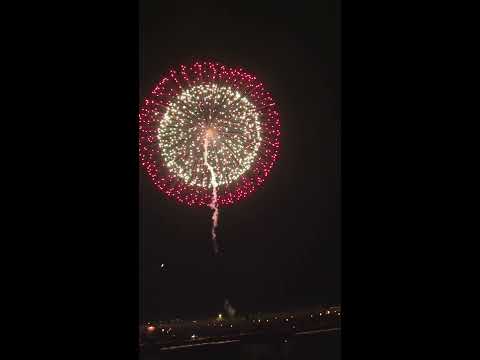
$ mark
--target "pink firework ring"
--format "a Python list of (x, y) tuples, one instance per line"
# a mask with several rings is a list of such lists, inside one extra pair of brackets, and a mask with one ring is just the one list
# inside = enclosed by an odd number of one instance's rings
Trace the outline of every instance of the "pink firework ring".
[[(212, 178), (216, 183), (218, 196), (217, 203), (222, 206), (230, 205), (247, 197), (264, 183), (279, 155), (280, 139), (280, 116), (273, 98), (258, 79), (241, 68), (231, 68), (216, 62), (196, 62), (189, 66), (180, 65), (179, 69), (172, 70), (156, 85), (151, 93), (145, 100), (139, 114), (139, 147), (140, 162), (155, 185), (159, 189), (169, 197), (189, 206), (207, 206), (211, 202), (212, 190)], [(208, 150), (202, 145), (209, 146)]]

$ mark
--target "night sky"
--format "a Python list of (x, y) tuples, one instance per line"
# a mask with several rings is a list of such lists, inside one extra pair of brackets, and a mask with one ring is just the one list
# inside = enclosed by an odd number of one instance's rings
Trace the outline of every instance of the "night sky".
[(340, 83), (339, 6), (336, 1), (321, 1), (314, 7), (277, 5), (252, 7), (236, 2), (229, 5), (207, 6), (198, 1), (198, 7), (154, 1), (142, 1), (140, 13), (140, 101), (167, 70), (182, 63), (187, 64), (194, 60), (212, 59), (231, 66), (243, 67), (264, 82), (278, 104), (281, 118), (281, 146), (280, 157), (263, 186), (248, 198), (227, 208), (221, 208), (218, 238), (224, 252), (221, 260), (214, 257), (210, 238), (211, 210), (207, 208), (189, 208), (167, 198), (155, 188), (141, 168), (139, 175), (141, 278), (144, 319), (153, 319), (212, 315), (222, 310), (225, 293), (238, 312), (277, 310), (312, 304), (340, 303), (340, 254), (341, 244), (340, 221)]

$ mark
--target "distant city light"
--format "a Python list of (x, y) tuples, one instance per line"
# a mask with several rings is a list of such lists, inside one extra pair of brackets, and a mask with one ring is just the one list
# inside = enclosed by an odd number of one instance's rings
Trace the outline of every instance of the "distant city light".
[(155, 329), (155, 326), (151, 325), (147, 327), (147, 331), (151, 332), (155, 331), (156, 327)]
[[(281, 313), (276, 316), (270, 317), (272, 314), (253, 314), (243, 317), (232, 319), (228, 316), (225, 320), (222, 313), (217, 313), (217, 317), (211, 317), (207, 320), (185, 320), (175, 319), (170, 322), (181, 322), (180, 328), (175, 327), (175, 332), (180, 331), (179, 338), (192, 341), (191, 346), (198, 343), (198, 339), (208, 339), (212, 336), (207, 332), (201, 336), (193, 332), (198, 332), (203, 327), (211, 326), (215, 328), (226, 326), (224, 330), (219, 329), (216, 331), (222, 331), (226, 334), (232, 332), (234, 327), (240, 332), (247, 330), (246, 332), (264, 329), (266, 330), (276, 326), (281, 326), (283, 320), (289, 324), (283, 325), (284, 329), (289, 329), (291, 334), (295, 334), (299, 331), (304, 331), (303, 327), (306, 326), (312, 327), (315, 323), (320, 329), (324, 321), (333, 318), (329, 315), (341, 317), (340, 307), (332, 307), (327, 310), (316, 313), (303, 312), (297, 314), (297, 316)], [(168, 328), (168, 321), (164, 320), (153, 320), (140, 322), (140, 330), (142, 335), (150, 339), (157, 336), (159, 342), (173, 341), (176, 336), (173, 331), (172, 327)], [(315, 322), (310, 322), (306, 320), (309, 318), (313, 320), (315, 317)], [(253, 322), (254, 326), (248, 326), (249, 321)], [(326, 319), (322, 320), (322, 315), (327, 315)], [(264, 317), (261, 318), (254, 318), (255, 315)], [(295, 329), (298, 322), (299, 330)], [(284, 339), (285, 344), (289, 339)], [(281, 321), (278, 323), (273, 319)], [(264, 325), (260, 326), (263, 320)], [(336, 323), (342, 319), (337, 319)], [(189, 332), (188, 328), (192, 329)], [(214, 329), (209, 330), (214, 332)], [(190, 333), (190, 338), (187, 334)]]

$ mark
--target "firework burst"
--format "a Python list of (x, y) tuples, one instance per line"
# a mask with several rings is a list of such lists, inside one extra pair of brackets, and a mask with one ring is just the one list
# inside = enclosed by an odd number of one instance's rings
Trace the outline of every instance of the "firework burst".
[[(181, 65), (178, 69), (172, 70), (158, 83), (144, 103), (139, 114), (140, 126), (140, 158), (142, 165), (156, 186), (168, 196), (190, 206), (208, 206), (213, 207), (229, 205), (246, 197), (261, 185), (269, 174), (278, 156), (279, 149), (280, 123), (279, 114), (271, 95), (256, 77), (239, 68), (231, 68), (218, 63), (208, 62), (197, 62), (189, 66)], [(215, 191), (215, 201), (211, 200)]]

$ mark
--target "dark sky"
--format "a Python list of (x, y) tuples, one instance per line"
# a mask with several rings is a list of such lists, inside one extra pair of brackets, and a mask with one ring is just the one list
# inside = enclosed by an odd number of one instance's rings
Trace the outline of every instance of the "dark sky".
[(340, 299), (340, 249), (341, 245), (340, 222), (340, 37), (339, 6), (336, 1), (318, 1), (314, 7), (258, 4), (253, 8), (238, 2), (208, 6), (199, 1), (197, 7), (181, 2), (141, 1), (140, 99), (144, 97), (167, 70), (181, 63), (187, 63), (193, 59), (213, 59), (231, 66), (240, 66), (253, 73), (264, 82), (278, 104), (281, 117), (281, 151), (279, 159), (264, 185), (246, 200), (221, 210), (218, 236), (224, 250), (222, 261), (213, 256), (210, 235), (210, 209), (188, 208), (164, 197), (151, 183), (140, 168), (140, 244), (143, 251), (142, 267), (143, 309), (145, 318), (193, 317), (221, 312), (225, 293), (239, 311), (270, 310), (322, 303), (338, 303)]

